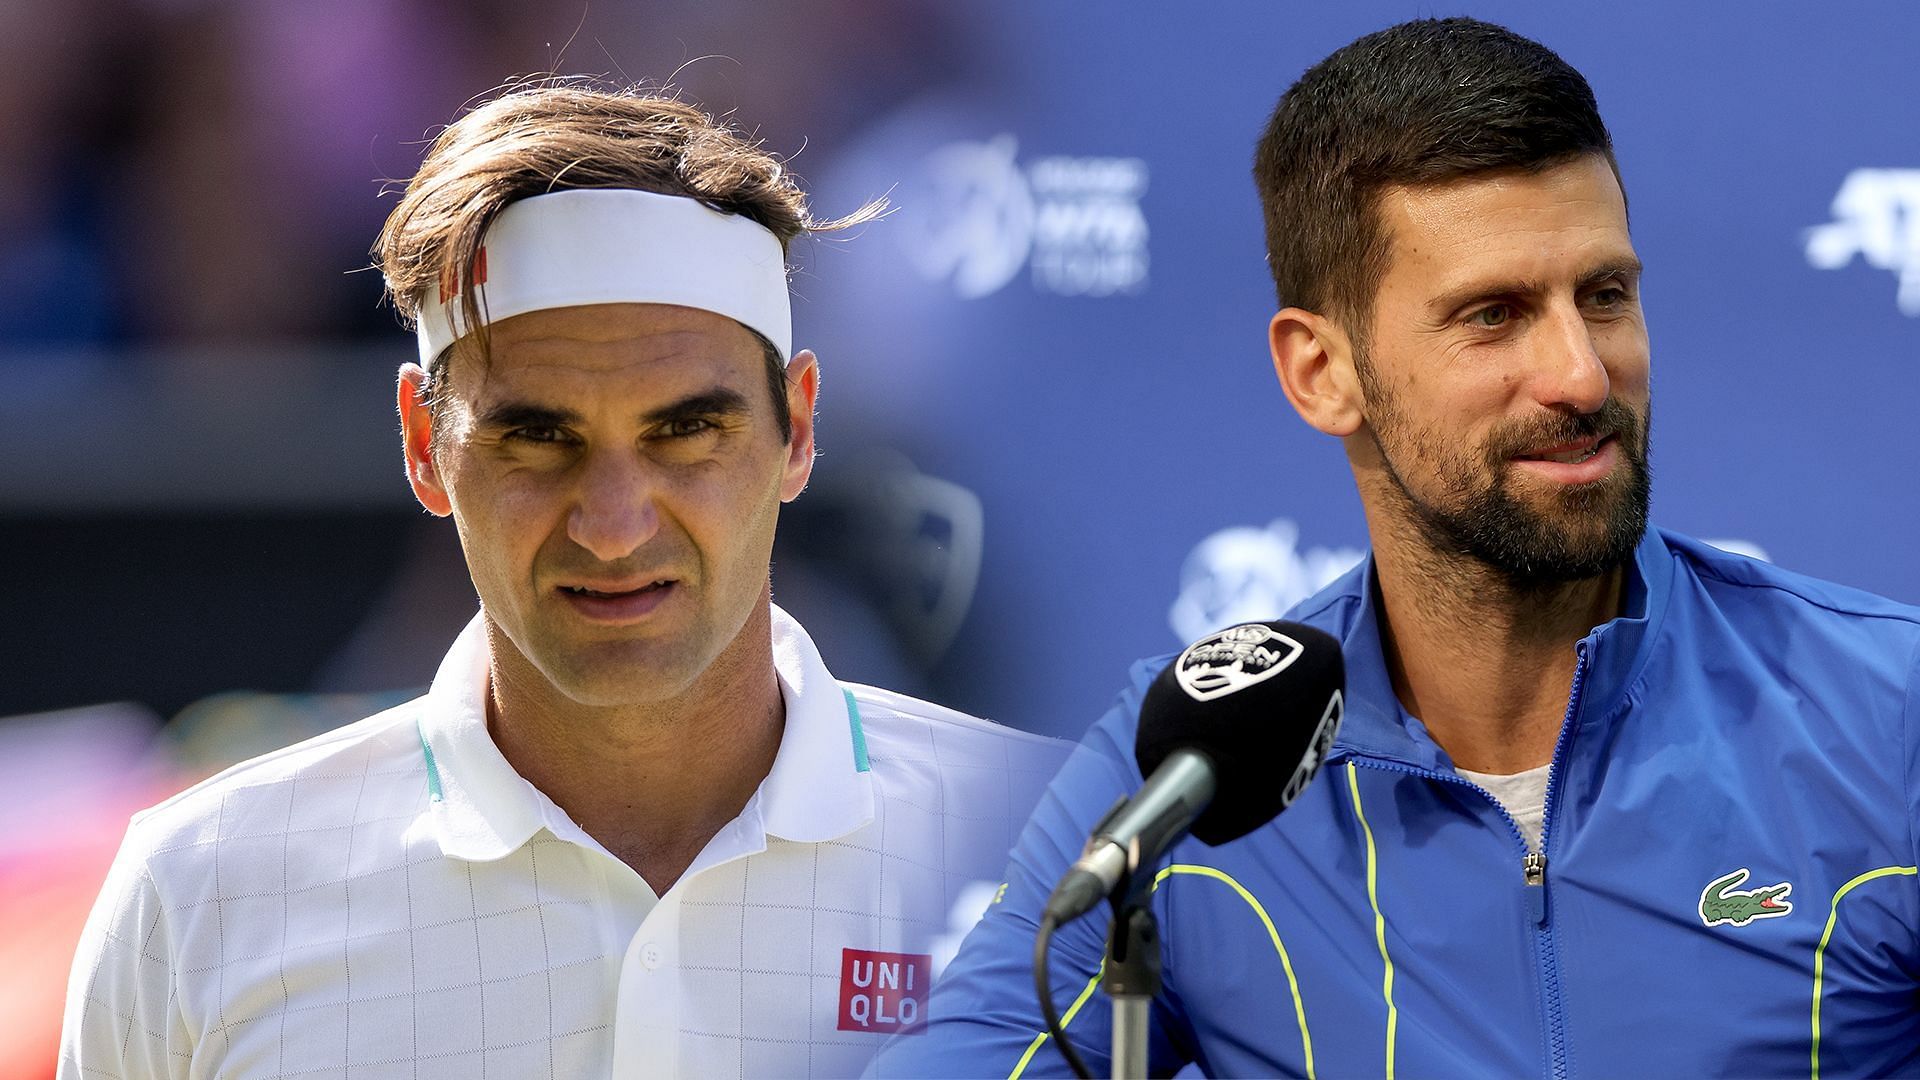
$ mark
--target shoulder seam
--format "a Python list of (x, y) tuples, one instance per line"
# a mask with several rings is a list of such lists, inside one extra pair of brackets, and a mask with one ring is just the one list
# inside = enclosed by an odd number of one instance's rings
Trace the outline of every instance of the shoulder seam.
[(1323, 603), (1310, 609), (1303, 607), (1292, 613), (1296, 616), (1295, 621), (1304, 621), (1316, 615), (1321, 614), (1342, 603), (1358, 604), (1363, 599), (1360, 595), (1344, 591), (1329, 595)]
[[(1882, 619), (1920, 626), (1920, 611), (1905, 612), (1895, 611), (1868, 611), (1853, 607), (1843, 607), (1812, 596), (1786, 583), (1770, 581), (1746, 581), (1733, 579), (1721, 573), (1710, 564), (1689, 559), (1689, 563), (1695, 574), (1735, 588), (1769, 589), (1785, 593), (1811, 606), (1833, 613), (1861, 618)], [(1902, 602), (1880, 597), (1885, 603), (1907, 607)], [(1835, 583), (1836, 587), (1852, 590), (1853, 587)]]
[[(864, 684), (843, 681), (839, 684), (863, 704), (870, 703), (901, 718), (974, 731), (984, 734), (1048, 745), (1059, 741), (1049, 737), (972, 715), (883, 688)], [(872, 714), (863, 712), (863, 719), (872, 719)]]
[(250, 772), (290, 756), (367, 736), (371, 732), (359, 730), (382, 718), (400, 719), (391, 715), (418, 702), (416, 698), (348, 724), (281, 748), (240, 761), (152, 806), (136, 812), (132, 820), (137, 823), (205, 790), (239, 778)]

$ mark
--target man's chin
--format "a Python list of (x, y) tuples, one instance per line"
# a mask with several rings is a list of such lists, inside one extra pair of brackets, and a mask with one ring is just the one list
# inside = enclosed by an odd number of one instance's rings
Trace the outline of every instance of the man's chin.
[(1644, 531), (1644, 525), (1636, 529), (1625, 523), (1608, 523), (1601, 532), (1553, 531), (1549, 524), (1529, 537), (1503, 536), (1505, 542), (1475, 545), (1474, 553), (1517, 586), (1549, 587), (1589, 580), (1613, 572), (1630, 561)]
[(1540, 588), (1568, 584), (1608, 574), (1630, 560), (1646, 528), (1646, 515), (1627, 504), (1631, 491), (1611, 491), (1598, 506), (1576, 499), (1574, 506), (1559, 498), (1544, 501), (1517, 497), (1510, 492), (1454, 514), (1428, 516), (1433, 541), (1445, 550), (1463, 551), (1520, 588)]
[(680, 697), (696, 682), (702, 667), (682, 642), (623, 641), (580, 644), (555, 650), (537, 662), (538, 669), (561, 695), (585, 707), (610, 708), (659, 704)]

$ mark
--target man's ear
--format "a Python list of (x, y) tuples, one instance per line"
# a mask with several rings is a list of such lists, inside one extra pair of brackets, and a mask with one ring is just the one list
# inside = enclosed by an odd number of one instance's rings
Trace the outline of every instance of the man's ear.
[(448, 516), (451, 512), (451, 504), (434, 457), (433, 418), (427, 393), (428, 373), (417, 364), (408, 363), (400, 369), (397, 390), (405, 463), (409, 483), (417, 499), (427, 511), (437, 516)]
[(790, 502), (803, 491), (810, 477), (815, 455), (814, 421), (819, 381), (819, 368), (816, 356), (809, 350), (803, 350), (790, 361), (786, 371), (788, 416), (792, 434), (789, 442), (780, 493), (782, 502)]
[(1364, 398), (1355, 369), (1352, 342), (1345, 332), (1329, 318), (1303, 309), (1290, 307), (1279, 311), (1270, 322), (1269, 341), (1274, 368), (1289, 402), (1309, 425), (1324, 433), (1340, 437), (1354, 434), (1365, 421)]

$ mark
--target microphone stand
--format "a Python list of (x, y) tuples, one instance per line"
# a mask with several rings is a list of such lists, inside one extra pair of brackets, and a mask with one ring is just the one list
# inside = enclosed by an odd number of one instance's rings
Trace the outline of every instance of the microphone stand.
[(1156, 919), (1150, 908), (1153, 876), (1140, 874), (1136, 863), (1111, 898), (1114, 915), (1109, 932), (1101, 986), (1112, 1002), (1111, 1075), (1117, 1080), (1143, 1080), (1147, 1077), (1151, 1002), (1161, 988), (1162, 959)]

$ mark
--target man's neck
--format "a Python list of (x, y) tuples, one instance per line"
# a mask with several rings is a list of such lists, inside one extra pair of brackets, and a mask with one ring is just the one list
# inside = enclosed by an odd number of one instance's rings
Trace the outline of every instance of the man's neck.
[(638, 705), (604, 708), (585, 706), (562, 695), (521, 656), (493, 657), (488, 730), (513, 769), (547, 795), (582, 828), (641, 875), (658, 896), (670, 889), (719, 830), (739, 814), (771, 769), (784, 730), (785, 706), (772, 658), (769, 607), (763, 602), (737, 637), (687, 691), (671, 699)]
[(1381, 643), (1396, 694), (1408, 712), (1418, 717), (1459, 768), (1491, 774), (1512, 774), (1549, 763), (1570, 697), (1576, 662), (1575, 644), (1595, 627), (1621, 613), (1626, 578), (1623, 567), (1593, 578), (1539, 587), (1518, 586), (1501, 573), (1467, 556), (1437, 552), (1409, 537), (1375, 537), (1375, 560), (1381, 599)]

